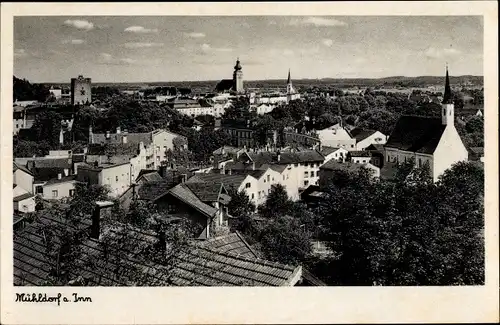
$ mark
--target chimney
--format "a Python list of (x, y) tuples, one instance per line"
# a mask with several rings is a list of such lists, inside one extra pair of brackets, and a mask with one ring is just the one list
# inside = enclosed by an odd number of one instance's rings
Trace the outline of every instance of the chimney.
[(180, 175), (181, 177), (181, 183), (185, 183), (187, 179), (187, 175), (186, 174), (182, 174)]
[(121, 132), (121, 128), (118, 126), (116, 129), (116, 134), (120, 134)]
[(64, 175), (67, 176), (69, 175), (69, 169), (64, 169)]
[(110, 207), (114, 206), (113, 202), (107, 201), (96, 201), (95, 204), (94, 210), (92, 214), (91, 234), (90, 232), (91, 239), (92, 238), (98, 240), (100, 236), (100, 222), (103, 214), (103, 210)]
[(62, 174), (60, 173), (58, 173), (58, 180), (61, 180), (62, 178)]
[(110, 131), (106, 131), (106, 139), (110, 139)]
[(159, 173), (162, 178), (165, 178), (166, 174), (167, 166), (165, 165), (161, 165), (159, 168)]
[(279, 163), (281, 159), (281, 155), (279, 151), (278, 151), (277, 156), (277, 160)]
[(124, 133), (122, 137), (122, 143), (125, 144), (127, 143), (127, 134)]

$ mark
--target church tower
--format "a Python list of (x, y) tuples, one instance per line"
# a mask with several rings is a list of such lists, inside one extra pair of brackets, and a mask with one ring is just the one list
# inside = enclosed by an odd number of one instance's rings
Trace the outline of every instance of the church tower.
[(233, 90), (237, 92), (237, 93), (241, 93), (244, 91), (243, 88), (243, 75), (242, 68), (240, 62), (238, 57), (236, 64), (234, 68), (233, 79)]
[(442, 104), (442, 124), (445, 125), (450, 125), (454, 126), (454, 106), (449, 79), (448, 66), (446, 66), (446, 72), (445, 87)]
[(287, 83), (287, 95), (293, 94), (294, 92), (294, 91), (291, 79), (290, 69), (289, 68)]

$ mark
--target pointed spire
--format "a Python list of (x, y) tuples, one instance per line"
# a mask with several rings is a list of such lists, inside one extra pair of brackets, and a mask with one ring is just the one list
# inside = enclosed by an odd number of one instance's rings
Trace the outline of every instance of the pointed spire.
[(446, 64), (446, 70), (445, 87), (442, 104), (451, 104), (452, 102), (452, 97), (450, 84), (449, 77), (448, 68), (448, 64)]
[(291, 83), (291, 79), (290, 68), (288, 74), (287, 84), (290, 84)]

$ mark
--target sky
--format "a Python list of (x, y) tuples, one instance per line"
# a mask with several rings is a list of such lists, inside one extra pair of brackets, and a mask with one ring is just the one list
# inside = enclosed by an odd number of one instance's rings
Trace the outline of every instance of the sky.
[(392, 76), (405, 76), (444, 75), (445, 64), (449, 65), (450, 75), (483, 75), (483, 19), (479, 16), (304, 16), (120, 16), (94, 16), (78, 17), (50, 16), (14, 17), (14, 75), (35, 82), (69, 82), (70, 78), (80, 75), (92, 78), (92, 82), (153, 82), (215, 80), (231, 78), (236, 59), (240, 59), (245, 80), (285, 79), (290, 68), (292, 79), (339, 78), (376, 78)]

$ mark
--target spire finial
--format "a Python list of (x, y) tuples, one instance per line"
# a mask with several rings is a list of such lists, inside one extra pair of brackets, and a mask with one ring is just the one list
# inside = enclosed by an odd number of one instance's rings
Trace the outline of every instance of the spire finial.
[(445, 88), (443, 98), (443, 104), (451, 104), (452, 102), (451, 88), (450, 85), (448, 68), (448, 64), (446, 62), (446, 71), (445, 84)]

